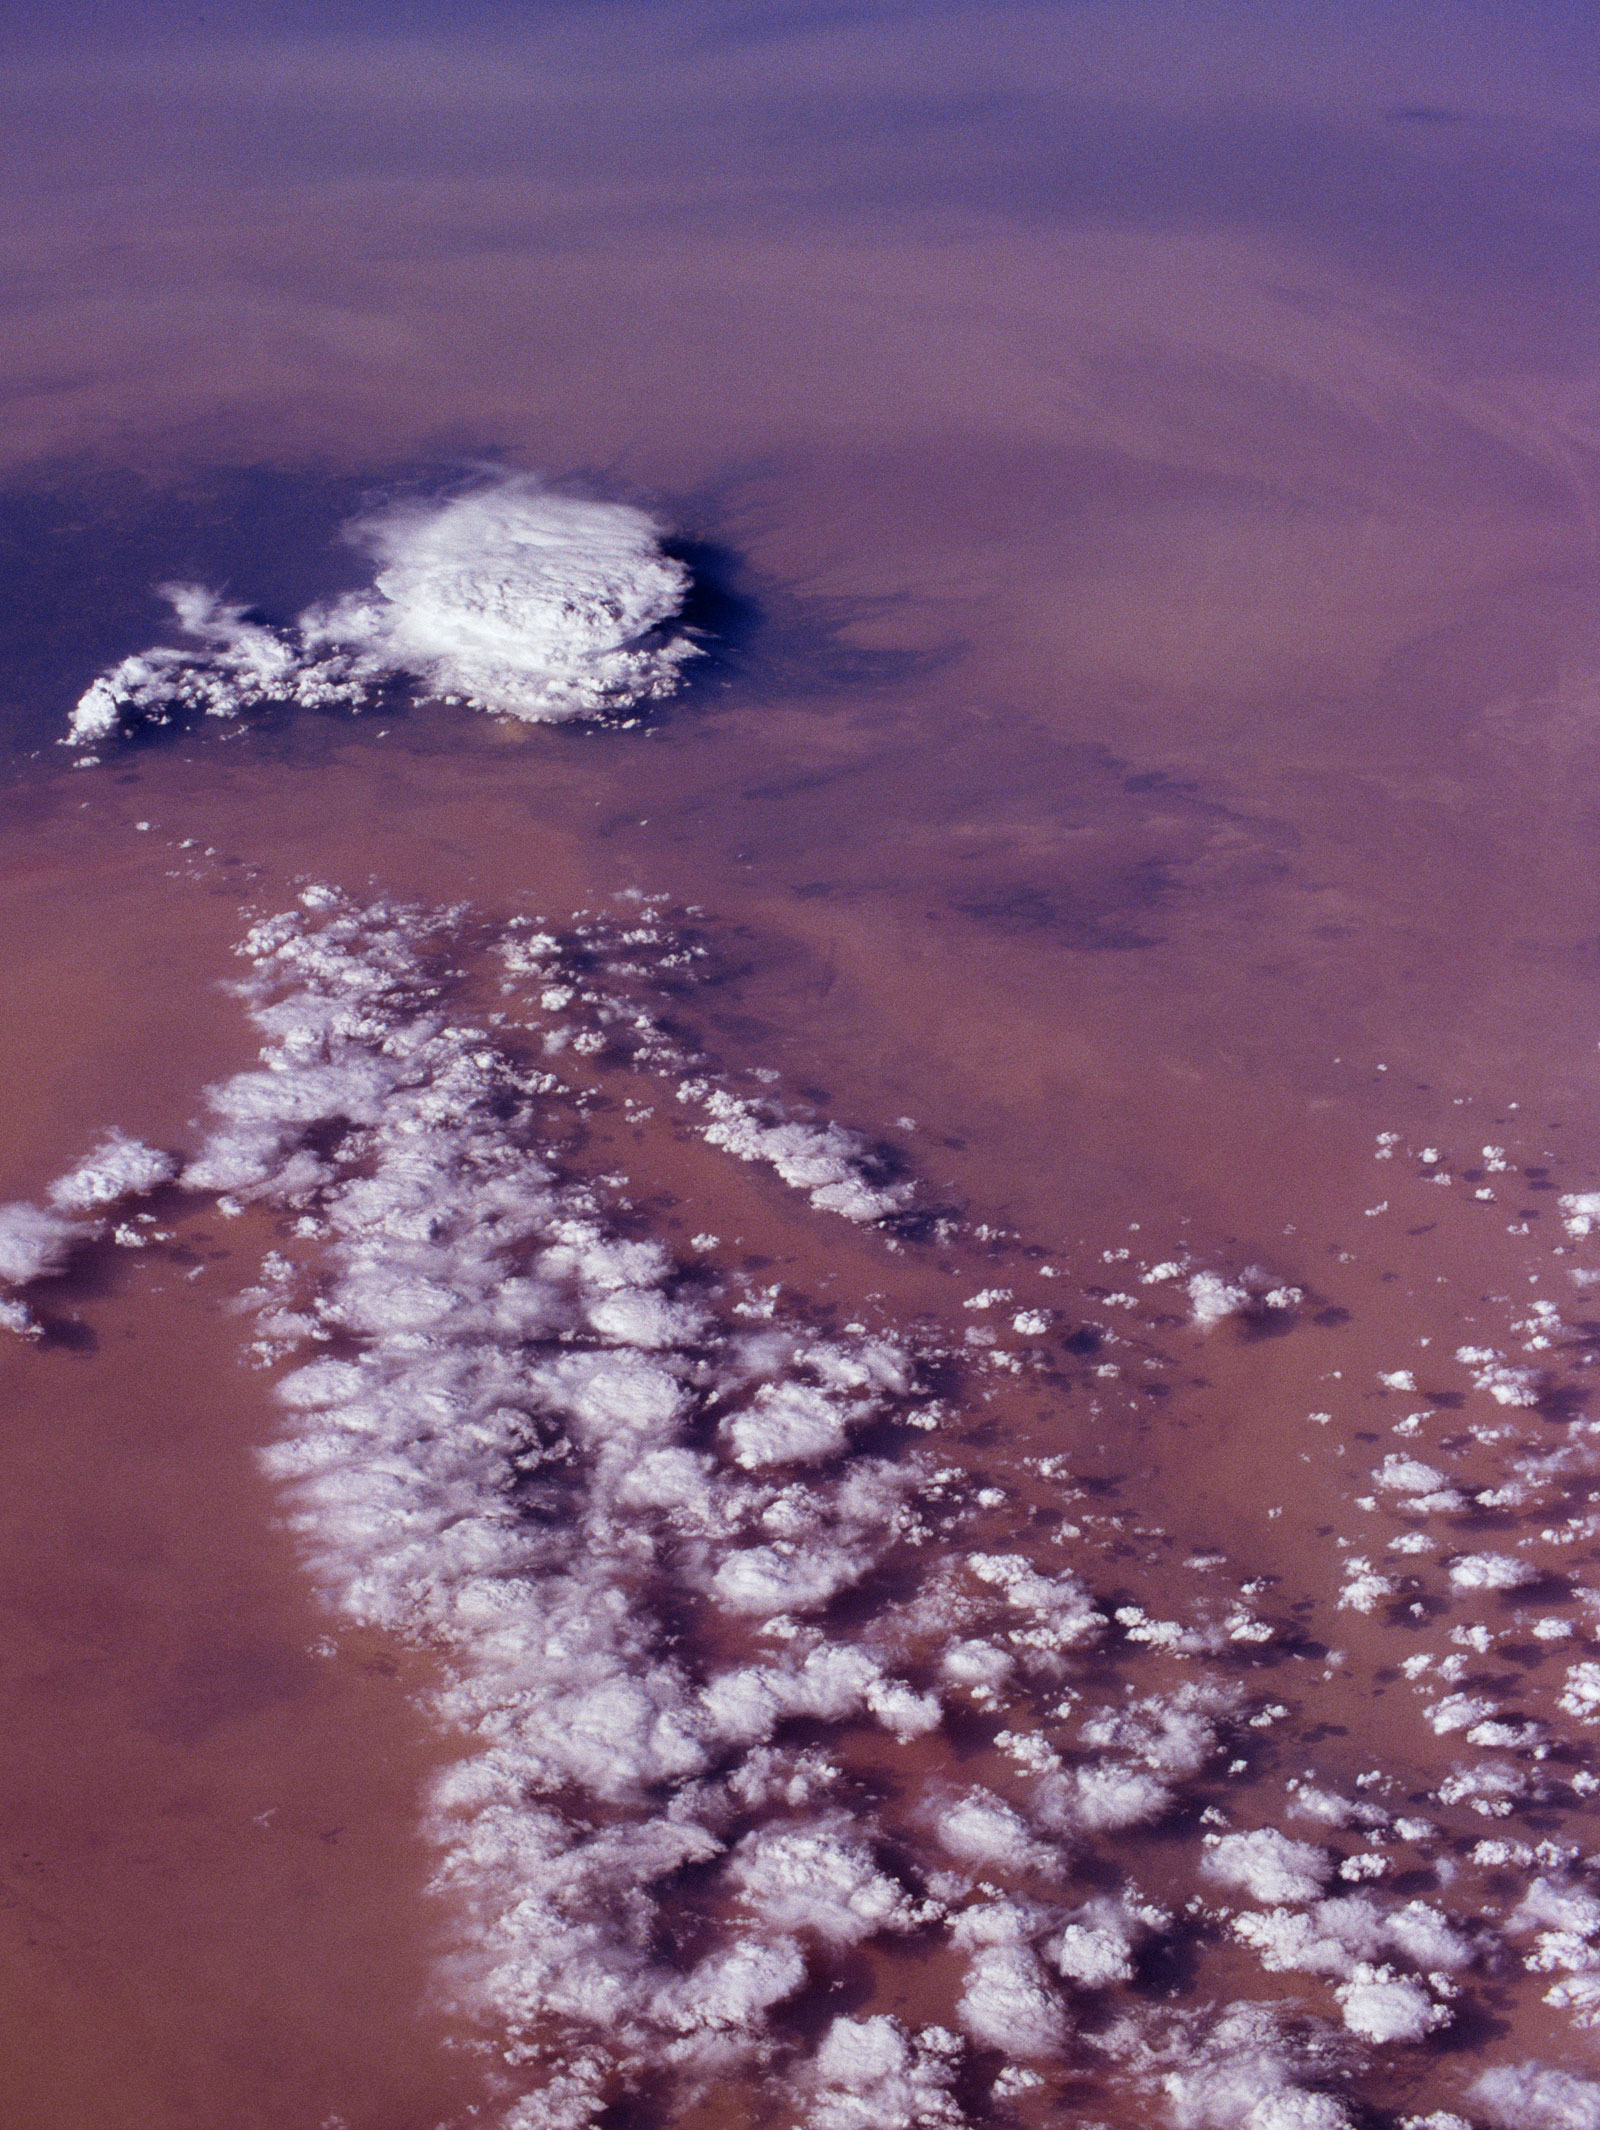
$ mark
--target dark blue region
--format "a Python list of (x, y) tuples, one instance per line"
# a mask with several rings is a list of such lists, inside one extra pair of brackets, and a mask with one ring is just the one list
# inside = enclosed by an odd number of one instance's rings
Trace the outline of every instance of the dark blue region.
[(341, 527), (365, 506), (407, 484), (404, 469), (378, 491), (369, 473), (361, 478), (257, 468), (225, 470), (162, 486), (131, 475), (56, 468), (23, 486), (0, 490), (0, 751), (13, 760), (47, 750), (50, 763), (76, 698), (98, 671), (151, 643), (181, 641), (157, 586), (176, 579), (204, 583), (277, 620), (288, 619), (310, 601), (369, 581), (372, 564), (341, 539)]
[[(0, 754), (16, 770), (32, 759), (53, 770), (69, 759), (58, 747), (74, 704), (96, 674), (152, 644), (185, 642), (158, 587), (169, 582), (201, 583), (271, 623), (287, 624), (313, 602), (371, 583), (372, 556), (345, 536), (349, 524), (403, 496), (441, 496), (482, 475), (494, 456), (484, 452), (465, 471), (460, 463), (408, 463), (358, 475), (257, 467), (225, 468), (165, 483), (79, 467), (46, 469), (27, 485), (0, 489)], [(913, 651), (862, 648), (851, 633), (894, 603), (822, 597), (752, 577), (739, 550), (722, 539), (718, 498), (709, 493), (666, 503), (667, 548), (691, 570), (691, 587), (681, 619), (703, 650), (669, 705), (677, 719), (729, 693), (779, 692), (791, 698), (877, 695), (946, 660), (950, 644)], [(164, 729), (116, 743), (166, 745), (173, 735)], [(403, 692), (386, 714), (405, 722)]]

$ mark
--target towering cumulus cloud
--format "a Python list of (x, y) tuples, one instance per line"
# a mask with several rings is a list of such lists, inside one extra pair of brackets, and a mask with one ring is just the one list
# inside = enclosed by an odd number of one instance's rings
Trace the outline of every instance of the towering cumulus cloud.
[(92, 682), (72, 712), (67, 743), (88, 748), (133, 728), (196, 713), (231, 718), (270, 703), (361, 708), (396, 681), (491, 712), (537, 723), (624, 709), (670, 693), (697, 647), (678, 625), (691, 580), (684, 564), (664, 551), (660, 525), (632, 506), (555, 496), (526, 479), (512, 479), (441, 502), (397, 505), (351, 528), (379, 564), (369, 589), (311, 607), (282, 629), (198, 586), (164, 586), (184, 641), (134, 653)]

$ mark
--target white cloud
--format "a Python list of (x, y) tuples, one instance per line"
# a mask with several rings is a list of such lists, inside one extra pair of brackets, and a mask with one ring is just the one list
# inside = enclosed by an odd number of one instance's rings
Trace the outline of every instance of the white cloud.
[(1150, 1908), (1130, 1907), (1102, 1898), (1088, 1904), (1045, 1948), (1046, 1956), (1065, 1979), (1084, 1989), (1100, 1989), (1133, 1980), (1136, 1948), (1153, 1927), (1165, 1927), (1171, 1922), (1167, 1912)]
[(1278, 1906), (1263, 1913), (1243, 1913), (1232, 1919), (1233, 1935), (1257, 1953), (1264, 1967), (1272, 1972), (1295, 1971), (1346, 1979), (1360, 1957), (1377, 1953), (1383, 1941), (1382, 1920), (1375, 1904), (1363, 1896), (1350, 1896), (1317, 1903), (1302, 1911)]
[(113, 1132), (75, 1169), (52, 1183), (48, 1194), (52, 1203), (63, 1211), (86, 1212), (109, 1206), (128, 1196), (144, 1194), (173, 1179), (179, 1170), (176, 1158), (119, 1132)]
[(1600, 1192), (1563, 1194), (1558, 1201), (1567, 1231), (1575, 1240), (1587, 1237), (1600, 1219)]
[[(1174, 1808), (1256, 1703), (1219, 1674), (1142, 1696), (1120, 1690), (1164, 1659), (1115, 1647), (1108, 1681), (1077, 1655), (1103, 1632), (1103, 1604), (1082, 1578), (1023, 1553), (917, 1549), (962, 1485), (907, 1456), (853, 1451), (851, 1429), (892, 1400), (923, 1405), (908, 1344), (852, 1326), (825, 1340), (779, 1301), (757, 1326), (660, 1245), (627, 1239), (608, 1223), (603, 1189), (563, 1177), (521, 1064), (479, 1026), (454, 1021), (448, 968), (462, 949), (446, 922), (308, 891), (303, 910), (258, 926), (248, 942), (264, 1061), (211, 1092), (214, 1131), (183, 1173), (192, 1188), (238, 1190), (299, 1231), (293, 1258), (269, 1254), (253, 1297), (260, 1357), (280, 1365), (281, 1437), (264, 1456), (305, 1562), (329, 1603), (361, 1626), (424, 1643), (443, 1686), (430, 1707), (462, 1747), (431, 1801), (441, 1887), (461, 1921), (464, 1987), (531, 2089), (506, 2105), (508, 2130), (582, 2125), (619, 2092), (658, 2081), (666, 2107), (713, 2075), (762, 2082), (817, 2130), (954, 2126), (959, 2041), (877, 2016), (837, 2020), (809, 2050), (775, 2009), (822, 1982), (838, 1951), (948, 1926), (950, 2023), (1015, 2060), (1063, 2048), (1080, 1992), (1096, 1991), (1092, 2032), (1142, 2033), (1130, 2074), (1166, 2078), (1175, 2118), (1195, 2130), (1347, 2130), (1348, 2114), (1326, 2086), (1340, 2066), (1265, 2017), (1157, 2016), (1127, 1989), (1142, 1938), (1171, 1921), (1133, 1898), (1066, 1898), (1068, 1855)], [(1338, 2047), (1432, 2030), (1447, 1971), (1474, 1952), (1441, 1912), (1381, 1889), (1321, 1900), (1332, 1858), (1269, 1827), (1209, 1842), (1206, 1868), (1267, 1909), (1233, 1919), (1227, 1961), (1248, 1944), (1267, 1968), (1320, 1974), (1347, 1992)], [(969, 1791), (929, 1679), (964, 1697), (1013, 1695), (991, 1791)], [(926, 1745), (900, 1762), (908, 1790), (946, 1800), (925, 1818), (873, 1808), (850, 1740), (813, 1733), (866, 1723)], [(170, 1175), (170, 1158), (113, 1137), (57, 1186), (56, 1199), (92, 1208)], [(39, 1276), (94, 1225), (24, 1206), (0, 1220), (0, 1275)], [(1499, 1806), (1508, 1778), (1474, 1771), (1460, 1794)], [(1338, 1802), (1324, 1817), (1381, 1825), (1380, 1808)], [(693, 1950), (670, 1950), (686, 1880)], [(1195, 1858), (1191, 1814), (1170, 1835)]]
[(748, 1470), (788, 1462), (811, 1462), (832, 1456), (845, 1446), (851, 1421), (865, 1407), (843, 1405), (821, 1390), (803, 1383), (788, 1382), (760, 1386), (751, 1407), (723, 1424), (737, 1462)]
[(835, 1123), (820, 1125), (773, 1118), (756, 1105), (717, 1088), (705, 1095), (705, 1105), (713, 1121), (702, 1129), (706, 1141), (747, 1161), (768, 1163), (789, 1186), (804, 1191), (815, 1206), (860, 1223), (872, 1222), (904, 1207), (912, 1194), (910, 1185), (873, 1183), (864, 1172), (865, 1144), (858, 1135)]
[(1252, 2004), (1230, 2005), (1211, 2030), (1188, 2051), (1184, 2061), (1162, 2079), (1177, 2130), (1350, 2130), (1351, 2117), (1341, 2102), (1329, 2093), (1308, 2089), (1297, 2081), (1309, 2067), (1302, 2060), (1305, 2052), (1291, 2043), (1269, 2008)]
[(1600, 2130), (1600, 2083), (1530, 2062), (1515, 2066), (1503, 2066), (1482, 2073), (1470, 2089), (1470, 2097), (1482, 2107), (1489, 2123), (1497, 2130)]
[(1566, 1675), (1565, 1689), (1558, 1703), (1562, 1710), (1584, 1721), (1600, 1716), (1600, 1663), (1585, 1661), (1570, 1666)]
[(1315, 1900), (1333, 1868), (1327, 1852), (1317, 1846), (1293, 1839), (1270, 1827), (1216, 1837), (1210, 1839), (1202, 1867), (1207, 1875), (1264, 1902), (1300, 1902)]
[(390, 681), (526, 722), (545, 722), (630, 707), (671, 693), (697, 646), (677, 627), (690, 582), (685, 564), (664, 552), (660, 525), (631, 506), (554, 495), (525, 478), (509, 477), (446, 501), (394, 505), (353, 529), (379, 564), (370, 588), (308, 609), (282, 630), (248, 617), (247, 609), (190, 584), (163, 587), (186, 644), (156, 646), (125, 659), (91, 683), (72, 713), (68, 743), (92, 747), (140, 724), (160, 724), (187, 713), (233, 718), (274, 702), (361, 709)]
[(684, 2029), (760, 2028), (772, 2007), (795, 1994), (806, 1981), (806, 1965), (798, 1945), (788, 1936), (772, 1940), (740, 1938), (730, 1946), (706, 1957), (687, 1976), (663, 1986), (651, 2007), (657, 2019)]
[(1051, 1986), (1037, 1954), (1026, 1943), (984, 1945), (974, 1952), (957, 2011), (962, 2024), (973, 2037), (1014, 2057), (1029, 2058), (1052, 2055), (1060, 2049), (1068, 2035), (1065, 2008)]
[(1417, 1459), (1391, 1453), (1374, 1475), (1378, 1485), (1383, 1488), (1409, 1494), (1421, 1494), (1447, 1487), (1447, 1477), (1435, 1468)]
[(1057, 1865), (1053, 1854), (1034, 1839), (1026, 1823), (1014, 1809), (990, 1791), (978, 1787), (939, 1813), (936, 1824), (939, 1838), (945, 1849), (966, 1863), (1019, 1871), (1051, 1872)]
[(1110, 1760), (1074, 1768), (1068, 1776), (1051, 1779), (1050, 1808), (1061, 1815), (1064, 1825), (1092, 1834), (1154, 1822), (1164, 1816), (1173, 1804), (1173, 1792), (1167, 1784), (1151, 1774)]
[(1336, 1990), (1347, 2028), (1362, 2038), (1378, 2044), (1422, 2041), (1430, 2033), (1449, 2023), (1451, 2015), (1448, 2008), (1438, 2003), (1418, 1981), (1398, 1974), (1388, 1966), (1358, 1963), (1350, 1979)]
[(350, 657), (360, 677), (408, 676), (435, 695), (457, 695), (475, 707), (535, 722), (633, 703), (670, 692), (694, 647), (685, 637), (661, 634), (679, 616), (690, 584), (686, 566), (663, 552), (659, 524), (627, 505), (556, 496), (526, 480), (511, 479), (442, 504), (392, 507), (358, 529), (381, 563), (370, 592), (350, 595), (302, 617), (310, 652)]
[(963, 2049), (954, 2034), (935, 2026), (913, 2036), (893, 2017), (880, 2014), (863, 2019), (835, 2018), (816, 2052), (807, 2130), (915, 2130), (915, 2126), (958, 2126), (967, 2120), (949, 2090)]
[(1246, 1308), (1251, 1300), (1250, 1291), (1242, 1285), (1229, 1282), (1214, 1272), (1200, 1272), (1191, 1276), (1188, 1282), (1192, 1322), (1203, 1331), (1210, 1330), (1227, 1318)]
[(1485, 1553), (1458, 1557), (1449, 1566), (1449, 1579), (1457, 1589), (1477, 1589), (1500, 1590), (1516, 1588), (1537, 1580), (1537, 1573), (1528, 1562), (1511, 1555)]
[(23, 1201), (0, 1205), (0, 1281), (20, 1286), (63, 1270), (73, 1245), (91, 1232), (78, 1222), (65, 1219)]
[(750, 1837), (736, 1850), (729, 1872), (745, 1903), (758, 1913), (766, 1927), (787, 1931), (809, 1931), (832, 1945), (853, 1945), (883, 1930), (902, 1931), (914, 1928), (918, 1916), (903, 1888), (878, 1867), (862, 1837), (842, 1820), (805, 1827), (764, 1831)]

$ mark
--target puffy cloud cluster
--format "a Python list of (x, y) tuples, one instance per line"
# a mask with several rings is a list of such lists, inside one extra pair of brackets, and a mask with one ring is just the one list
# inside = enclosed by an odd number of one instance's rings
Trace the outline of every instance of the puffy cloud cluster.
[(1538, 1370), (1510, 1365), (1492, 1348), (1465, 1345), (1457, 1348), (1455, 1358), (1469, 1369), (1476, 1387), (1488, 1393), (1498, 1404), (1516, 1407), (1530, 1407), (1537, 1403), (1540, 1379)]
[[(452, 1025), (428, 976), (425, 920), (381, 909), (357, 912), (314, 890), (307, 909), (260, 925), (248, 940), (264, 1063), (210, 1091), (216, 1127), (182, 1174), (184, 1185), (282, 1209), (320, 1246), (315, 1308), (303, 1306), (286, 1262), (273, 1258), (256, 1298), (265, 1349), (311, 1348), (277, 1386), (288, 1427), (267, 1455), (321, 1588), (352, 1620), (425, 1640), (451, 1662), (439, 1712), (475, 1742), (434, 1798), (442, 1883), (472, 1919), (474, 1995), (498, 2012), (540, 2088), (514, 2115), (525, 2126), (587, 2121), (646, 2063), (688, 2080), (762, 2058), (771, 2009), (807, 1987), (817, 1963), (873, 1937), (937, 1924), (946, 1911), (881, 1856), (869, 1819), (829, 1805), (835, 1769), (781, 1742), (785, 1723), (876, 1724), (905, 1740), (939, 1725), (939, 1699), (897, 1676), (866, 1637), (835, 1641), (819, 1616), (898, 1544), (920, 1476), (915, 1459), (849, 1454), (853, 1427), (917, 1407), (913, 1360), (885, 1337), (821, 1337), (782, 1319), (712, 1321), (657, 1245), (618, 1239), (585, 1188), (564, 1182), (541, 1147), (548, 1076), (519, 1068), (477, 1028)], [(800, 2079), (824, 2123), (946, 2122), (953, 2039), (912, 2039), (888, 2022), (840, 2026)], [(1070, 1577), (1029, 1577), (1020, 1555), (972, 1577), (992, 1617), (1061, 1644), (1085, 1633), (1086, 1596)], [(685, 1872), (714, 1875), (728, 1920), (687, 1963), (662, 1954), (658, 1906)], [(684, 1646), (668, 1619), (698, 1605), (723, 1618), (717, 1659)], [(783, 1632), (738, 1654), (748, 1623), (770, 1619)]]
[(950, 2092), (961, 2045), (949, 2030), (932, 2026), (913, 2036), (891, 2016), (878, 2015), (863, 2019), (837, 2018), (817, 2049), (807, 2122), (810, 2130), (940, 2130), (967, 2120)]
[(1357, 1962), (1350, 1979), (1336, 1990), (1347, 2028), (1363, 2038), (1378, 2044), (1421, 2041), (1450, 2020), (1451, 2014), (1417, 1979), (1397, 1973), (1391, 1966)]
[[(508, 2103), (505, 2130), (584, 2130), (645, 2084), (671, 2109), (723, 2076), (749, 2081), (813, 2130), (954, 2130), (965, 2092), (1005, 2100), (1113, 2036), (1126, 2074), (1162, 2081), (1175, 2130), (1349, 2130), (1337, 2083), (1360, 2050), (1415, 2046), (1439, 2030), (1476, 1948), (1437, 1907), (1368, 1890), (1326, 1897), (1338, 1854), (1268, 1826), (1234, 1832), (1190, 1790), (1255, 1716), (1228, 1637), (1194, 1651), (1107, 1628), (1105, 1606), (1071, 1570), (1020, 1551), (920, 1549), (949, 1495), (911, 1452), (928, 1406), (910, 1346), (854, 1327), (826, 1335), (778, 1307), (729, 1307), (707, 1263), (687, 1274), (559, 1166), (571, 1098), (546, 1069), (455, 1011), (460, 919), (346, 903), (315, 889), (247, 940), (263, 1060), (210, 1092), (214, 1128), (178, 1176), (172, 1157), (112, 1134), (35, 1206), (0, 1211), (0, 1277), (21, 1285), (50, 1273), (122, 1198), (180, 1188), (260, 1204), (295, 1236), (294, 1258), (269, 1254), (253, 1297), (259, 1355), (278, 1364), (282, 1435), (265, 1454), (317, 1583), (346, 1619), (427, 1644), (444, 1674), (435, 1709), (465, 1744), (431, 1801), (441, 1888), (463, 1919), (456, 1986), (497, 2022), (523, 2097)], [(1183, 1931), (1198, 1955), (1220, 1929), (1231, 1964), (1247, 1949), (1270, 1976), (1306, 1975), (1332, 2054), (1258, 2006), (1177, 2017), (1141, 1992), (1155, 1942)], [(943, 2025), (915, 2031), (883, 2015), (827, 2019), (827, 1985), (874, 1940), (922, 1938), (958, 1957)], [(768, 1147), (774, 1115), (731, 1098), (711, 1119), (730, 1155), (765, 1160), (829, 1211), (878, 1189), (859, 1141), (824, 1124)], [(1583, 2017), (1594, 1933), (1573, 1887), (1508, 1926), (1536, 1932), (1537, 1987)], [(1110, 1834), (1165, 1819), (1199, 1896), (1177, 1921), (1137, 1895)], [(917, 1741), (910, 1803), (874, 1805), (828, 1731), (874, 1733), (873, 1758)], [(946, 1699), (996, 1728), (982, 1779), (941, 1733)], [(1388, 1830), (1386, 1811), (1301, 1787), (1299, 1810), (1326, 1826)], [(556, 944), (506, 935), (506, 969), (544, 969)], [(1389, 1458), (1386, 1491), (1434, 1490), (1433, 1468)], [(1435, 1707), (1442, 1731), (1471, 1726), (1488, 1707), (1463, 1694)], [(1173, 1685), (1173, 1658), (1224, 1654), (1236, 1677), (1200, 1669)], [(1218, 1920), (1216, 1888), (1258, 1905)], [(1166, 2056), (1147, 2039), (1165, 2019), (1178, 2021)], [(1079, 1700), (1114, 1665), (1107, 1701)], [(1494, 1567), (1466, 1587), (1512, 1588)]]
[[(817, 1125), (775, 1117), (759, 1105), (735, 1096), (724, 1089), (713, 1089), (704, 1098), (711, 1121), (703, 1130), (708, 1142), (747, 1161), (769, 1164), (787, 1184), (806, 1193), (814, 1205), (858, 1222), (876, 1221), (904, 1207), (912, 1193), (909, 1184), (873, 1180), (868, 1171), (861, 1137), (836, 1124)], [(685, 1098), (699, 1090), (693, 1082), (682, 1092)]]
[(74, 1246), (84, 1238), (84, 1227), (78, 1222), (21, 1201), (0, 1206), (0, 1281), (17, 1287), (63, 1271)]
[(1442, 1913), (1416, 1898), (1400, 1908), (1384, 1909), (1368, 1895), (1350, 1893), (1295, 1909), (1280, 1907), (1235, 1916), (1231, 1928), (1238, 1939), (1254, 1949), (1269, 1972), (1297, 1971), (1347, 1981), (1355, 1977), (1362, 1963), (1377, 1961), (1383, 1953), (1397, 1954), (1426, 1972), (1458, 1970), (1471, 1963), (1472, 1945), (1448, 1924)]
[(72, 712), (67, 743), (90, 748), (133, 728), (188, 715), (236, 717), (271, 703), (362, 708), (394, 681), (503, 716), (536, 723), (622, 709), (671, 693), (697, 647), (678, 625), (691, 580), (684, 564), (664, 551), (660, 525), (634, 507), (554, 495), (525, 479), (512, 478), (439, 502), (395, 505), (353, 529), (378, 564), (369, 588), (308, 609), (287, 627), (276, 627), (199, 586), (163, 586), (184, 642), (132, 654), (92, 682)]
[(1339, 2098), (1306, 2082), (1326, 2069), (1320, 2052), (1287, 2033), (1269, 2007), (1238, 2003), (1228, 2008), (1207, 2033), (1184, 2040), (1181, 2065), (1163, 2077), (1175, 2130), (1351, 2130), (1352, 2117)]
[[(1231, 1281), (1212, 1271), (1200, 1270), (1187, 1278), (1192, 1323), (1202, 1331), (1210, 1331), (1232, 1316), (1291, 1310), (1305, 1300), (1303, 1289), (1275, 1281), (1261, 1267), (1251, 1266), (1237, 1279)], [(1146, 1283), (1179, 1268), (1163, 1266), (1144, 1276)]]
[(1532, 1973), (1561, 1976), (1545, 1990), (1545, 2002), (1566, 2011), (1578, 2027), (1589, 2030), (1600, 2028), (1600, 1899), (1574, 1883), (1553, 1881), (1542, 1876), (1534, 1879), (1506, 1927), (1511, 1934), (1537, 1933), (1523, 1963)]
[(105, 1209), (130, 1196), (144, 1196), (176, 1177), (180, 1164), (172, 1154), (151, 1147), (121, 1132), (113, 1132), (73, 1170), (50, 1185), (50, 1203), (65, 1212), (89, 1213)]
[[(107, 1211), (127, 1197), (146, 1194), (177, 1174), (175, 1158), (115, 1131), (76, 1169), (56, 1181), (48, 1192), (54, 1212), (21, 1200), (0, 1206), (0, 1284), (18, 1289), (65, 1272), (75, 1251), (105, 1232), (99, 1219), (78, 1217)], [(44, 1329), (28, 1304), (13, 1296), (0, 1297), (0, 1328), (27, 1337), (38, 1337)]]
[(1204, 1868), (1209, 1876), (1262, 1902), (1299, 1902), (1315, 1900), (1332, 1871), (1332, 1861), (1325, 1850), (1287, 1836), (1274, 1828), (1261, 1828), (1248, 1832), (1211, 1837)]
[(1600, 2130), (1600, 2082), (1530, 2062), (1487, 2070), (1473, 2084), (1471, 2095), (1495, 2130)]
[(1518, 1588), (1537, 1580), (1537, 1572), (1527, 1561), (1505, 1554), (1483, 1553), (1459, 1556), (1449, 1566), (1449, 1579), (1457, 1590), (1504, 1590)]

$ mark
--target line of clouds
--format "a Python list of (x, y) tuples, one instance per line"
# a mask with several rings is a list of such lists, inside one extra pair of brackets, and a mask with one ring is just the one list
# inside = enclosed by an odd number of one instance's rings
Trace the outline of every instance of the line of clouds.
[[(124, 1202), (177, 1188), (211, 1197), (224, 1218), (252, 1200), (293, 1227), (298, 1265), (271, 1252), (252, 1296), (259, 1359), (295, 1364), (277, 1383), (284, 1428), (264, 1460), (284, 1493), (309, 1568), (339, 1614), (429, 1645), (446, 1675), (434, 1712), (468, 1745), (432, 1798), (440, 1884), (464, 1923), (455, 1986), (498, 2025), (518, 2075), (504, 2130), (582, 2130), (620, 2094), (647, 2086), (682, 2103), (729, 2076), (757, 2084), (811, 2130), (901, 2130), (966, 2123), (975, 2091), (1004, 2104), (1086, 2049), (1163, 2104), (1177, 2130), (1351, 2130), (1344, 2083), (1371, 2051), (1428, 2047), (1477, 1967), (1536, 1933), (1530, 1972), (1561, 1971), (1565, 2005), (1600, 1963), (1600, 1904), (1561, 1855), (1497, 1930), (1404, 1891), (1363, 1886), (1368, 1849), (1341, 1859), (1330, 1830), (1389, 1831), (1385, 1809), (1301, 1788), (1289, 1809), (1320, 1824), (1315, 1840), (1198, 1809), (1221, 1756), (1286, 1710), (1258, 1707), (1250, 1669), (1259, 1636), (1188, 1625), (1155, 1643), (1140, 1610), (1097, 1595), (1071, 1565), (971, 1546), (961, 1469), (934, 1471), (915, 1445), (939, 1421), (916, 1340), (853, 1327), (826, 1337), (785, 1306), (750, 1314), (623, 1227), (554, 1153), (572, 1093), (458, 1010), (448, 972), (473, 951), (457, 917), (349, 903), (316, 888), (246, 941), (263, 1062), (210, 1091), (214, 1128), (187, 1164), (114, 1134), (47, 1193), (53, 1208), (0, 1207), (0, 1277), (20, 1288), (59, 1275)], [(956, 1956), (946, 2021), (914, 2030), (886, 2013), (832, 2018), (799, 2041), (779, 2014), (872, 1940), (925, 1938)], [(1259, 2003), (1173, 2007), (1140, 1986), (1144, 1962), (1183, 1933), (1204, 1964), (1215, 1942), (1322, 1992), (1329, 2015)], [(1462, 2099), (1495, 2130), (1600, 2130), (1600, 2084), (1548, 2065), (1500, 2065)], [(852, 1785), (847, 1742), (866, 1731), (908, 1747), (909, 1805), (893, 1824)], [(1111, 1837), (1161, 1821), (1167, 1865), (1189, 1873), (1198, 1925), (1145, 1894)], [(565, 1012), (556, 943), (507, 926), (475, 946)], [(975, 1781), (943, 1733), (952, 1714), (984, 1714), (1023, 1774)], [(811, 1165), (737, 1132), (721, 1147), (817, 1198)], [(1415, 2129), (1460, 2130), (1467, 2115), (1435, 2114)], [(670, 1951), (687, 1892), (694, 1932)], [(854, 1157), (823, 1131), (829, 1161)]]

